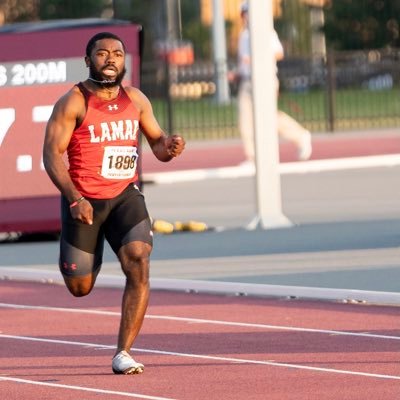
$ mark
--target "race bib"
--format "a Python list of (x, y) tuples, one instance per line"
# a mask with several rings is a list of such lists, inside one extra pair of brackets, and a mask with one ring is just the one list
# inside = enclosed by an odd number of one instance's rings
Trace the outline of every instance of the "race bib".
[(137, 160), (138, 156), (136, 147), (120, 146), (106, 146), (104, 150), (104, 154), (103, 158), (101, 174), (104, 178), (111, 179), (129, 179), (134, 177), (136, 172)]

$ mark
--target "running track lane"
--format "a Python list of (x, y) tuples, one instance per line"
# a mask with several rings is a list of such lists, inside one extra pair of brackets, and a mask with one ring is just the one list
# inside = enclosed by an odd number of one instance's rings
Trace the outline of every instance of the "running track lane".
[(151, 302), (142, 331), (135, 345), (135, 357), (146, 365), (144, 374), (136, 376), (114, 376), (110, 368), (110, 360), (114, 351), (122, 290), (96, 288), (89, 297), (75, 299), (69, 295), (63, 286), (40, 283), (0, 281), (0, 398), (9, 400), (32, 399), (105, 399), (110, 400), (126, 398), (207, 400), (234, 399), (346, 399), (380, 398), (380, 400), (397, 398), (400, 392), (400, 308), (295, 300), (221, 296), (161, 291), (152, 291)]

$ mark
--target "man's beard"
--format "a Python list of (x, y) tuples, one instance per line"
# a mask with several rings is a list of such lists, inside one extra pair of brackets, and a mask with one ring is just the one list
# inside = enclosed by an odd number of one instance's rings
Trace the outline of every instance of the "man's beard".
[(112, 80), (107, 78), (102, 75), (100, 71), (96, 70), (94, 66), (91, 63), (89, 66), (90, 75), (89, 75), (93, 82), (100, 87), (107, 88), (111, 88), (120, 85), (124, 77), (126, 72), (126, 68), (124, 67), (122, 71)]

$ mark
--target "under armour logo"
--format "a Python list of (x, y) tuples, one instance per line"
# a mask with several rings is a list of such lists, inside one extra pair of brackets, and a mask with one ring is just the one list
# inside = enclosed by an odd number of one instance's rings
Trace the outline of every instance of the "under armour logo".
[(108, 105), (108, 109), (111, 111), (114, 110), (118, 110), (118, 105), (116, 104), (111, 104), (113, 105)]
[(73, 263), (70, 265), (67, 264), (69, 263), (64, 262), (63, 265), (64, 270), (69, 271), (67, 270), (74, 271), (77, 269), (77, 265), (74, 263)]

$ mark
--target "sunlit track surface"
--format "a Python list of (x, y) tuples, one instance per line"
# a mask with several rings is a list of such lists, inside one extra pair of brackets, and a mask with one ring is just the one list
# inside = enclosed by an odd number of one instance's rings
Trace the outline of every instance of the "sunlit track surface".
[(302, 399), (336, 398), (357, 399), (369, 393), (379, 394), (379, 399), (393, 399), (398, 393), (400, 376), (398, 366), (400, 331), (399, 308), (310, 301), (295, 301), (159, 291), (153, 291), (147, 316), (141, 333), (132, 350), (136, 358), (145, 364), (145, 373), (136, 377), (122, 377), (112, 375), (110, 361), (114, 351), (119, 317), (121, 289), (97, 289), (87, 298), (74, 299), (60, 285), (38, 284), (4, 281), (0, 283), (0, 316), (1, 320), (0, 347), (0, 393), (6, 399), (35, 398), (56, 398), (61, 400), (79, 397), (87, 399), (133, 397), (148, 399), (237, 399), (245, 397), (264, 400), (266, 391), (269, 399), (291, 398)]

